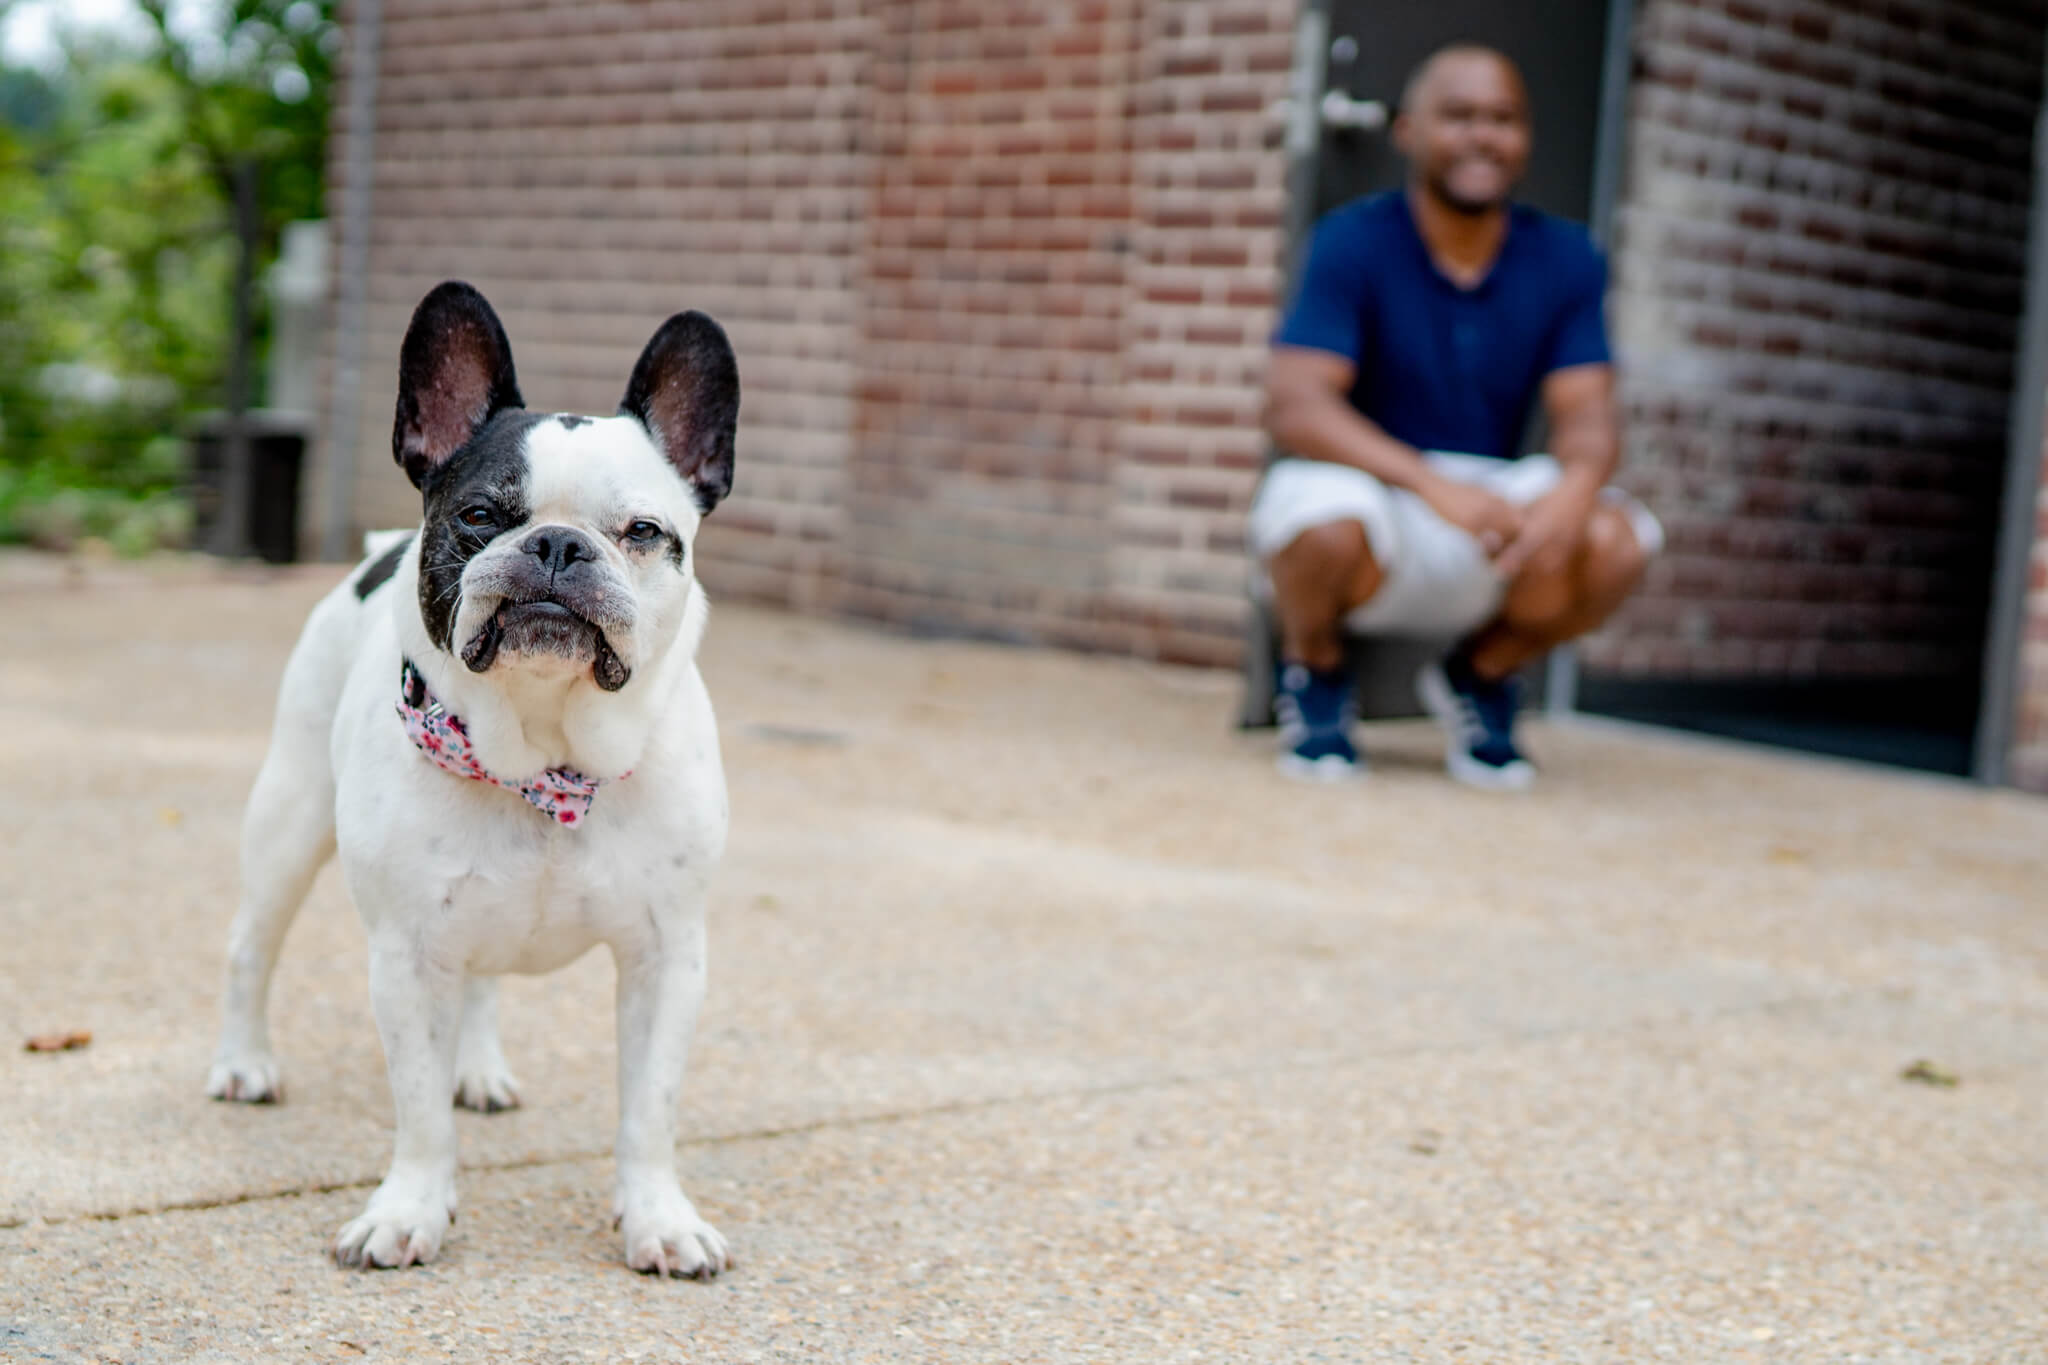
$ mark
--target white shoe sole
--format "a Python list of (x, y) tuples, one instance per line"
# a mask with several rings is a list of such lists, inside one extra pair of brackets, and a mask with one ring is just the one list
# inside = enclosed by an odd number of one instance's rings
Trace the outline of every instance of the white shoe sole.
[(1365, 769), (1362, 763), (1348, 762), (1335, 755), (1327, 755), (1318, 759), (1310, 760), (1291, 752), (1283, 752), (1277, 756), (1277, 768), (1282, 775), (1296, 781), (1320, 785), (1334, 785), (1356, 780), (1364, 775)]
[(1416, 684), (1418, 699), (1447, 735), (1445, 760), (1446, 772), (1457, 782), (1477, 789), (1504, 792), (1527, 791), (1535, 783), (1536, 769), (1524, 759), (1498, 768), (1471, 758), (1464, 746), (1458, 701), (1439, 665), (1429, 665), (1418, 674)]

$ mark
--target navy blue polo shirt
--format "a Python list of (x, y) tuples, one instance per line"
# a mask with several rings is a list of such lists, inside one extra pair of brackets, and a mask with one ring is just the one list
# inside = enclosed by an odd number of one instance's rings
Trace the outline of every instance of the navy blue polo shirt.
[(1394, 191), (1353, 201), (1324, 217), (1314, 233), (1294, 301), (1274, 337), (1275, 344), (1329, 351), (1354, 361), (1357, 376), (1349, 397), (1356, 408), (1392, 436), (1418, 448), (1514, 459), (1543, 378), (1557, 369), (1611, 361), (1604, 320), (1605, 261), (1583, 228), (1528, 207), (1514, 206), (1501, 252), (1485, 278), (1472, 289), (1461, 288), (1439, 272), (1419, 234), (1404, 192)]

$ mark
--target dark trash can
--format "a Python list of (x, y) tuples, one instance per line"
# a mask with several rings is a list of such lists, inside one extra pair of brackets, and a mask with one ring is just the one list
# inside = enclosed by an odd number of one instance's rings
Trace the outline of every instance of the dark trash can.
[[(238, 511), (244, 542), (252, 553), (270, 563), (288, 563), (297, 560), (299, 487), (310, 425), (304, 415), (257, 410), (243, 416), (249, 436), (251, 464), (247, 504)], [(208, 413), (190, 428), (189, 491), (195, 517), (195, 544), (209, 546), (226, 510), (222, 505), (229, 416), (224, 413)]]

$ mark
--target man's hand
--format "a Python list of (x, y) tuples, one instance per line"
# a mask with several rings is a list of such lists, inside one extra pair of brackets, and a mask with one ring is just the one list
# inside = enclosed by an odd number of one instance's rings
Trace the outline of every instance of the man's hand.
[(1583, 536), (1597, 504), (1598, 490), (1569, 480), (1526, 508), (1519, 532), (1494, 557), (1494, 567), (1503, 581), (1511, 582), (1526, 572), (1548, 575), (1564, 571)]
[(1525, 533), (1525, 511), (1483, 488), (1437, 477), (1414, 491), (1444, 520), (1464, 530), (1477, 540), (1488, 557), (1495, 560)]

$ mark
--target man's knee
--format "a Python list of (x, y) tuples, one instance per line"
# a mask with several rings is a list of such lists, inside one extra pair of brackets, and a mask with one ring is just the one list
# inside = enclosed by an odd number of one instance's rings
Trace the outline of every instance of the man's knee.
[(1625, 511), (1612, 505), (1601, 505), (1588, 523), (1584, 570), (1581, 576), (1588, 598), (1604, 603), (1617, 603), (1635, 589), (1647, 571), (1648, 557)]
[(1508, 625), (1523, 630), (1540, 631), (1562, 621), (1571, 615), (1577, 605), (1577, 594), (1568, 568), (1547, 572), (1524, 571), (1510, 586), (1501, 606), (1501, 617)]
[(1309, 527), (1301, 532), (1273, 557), (1275, 562), (1306, 569), (1310, 568), (1331, 572), (1346, 570), (1362, 556), (1370, 556), (1363, 525), (1354, 520), (1342, 520)]
[(1538, 633), (1558, 628), (1594, 609), (1604, 613), (1620, 603), (1639, 583), (1647, 567), (1647, 557), (1624, 511), (1609, 505), (1601, 505), (1588, 521), (1584, 541), (1570, 564), (1548, 572), (1525, 573), (1511, 585), (1501, 610), (1504, 621), (1516, 628)]
[(1272, 558), (1271, 566), (1276, 585), (1285, 590), (1287, 583), (1312, 584), (1335, 593), (1341, 590), (1349, 605), (1357, 605), (1378, 588), (1381, 575), (1363, 525), (1355, 520), (1342, 520), (1307, 528)]

